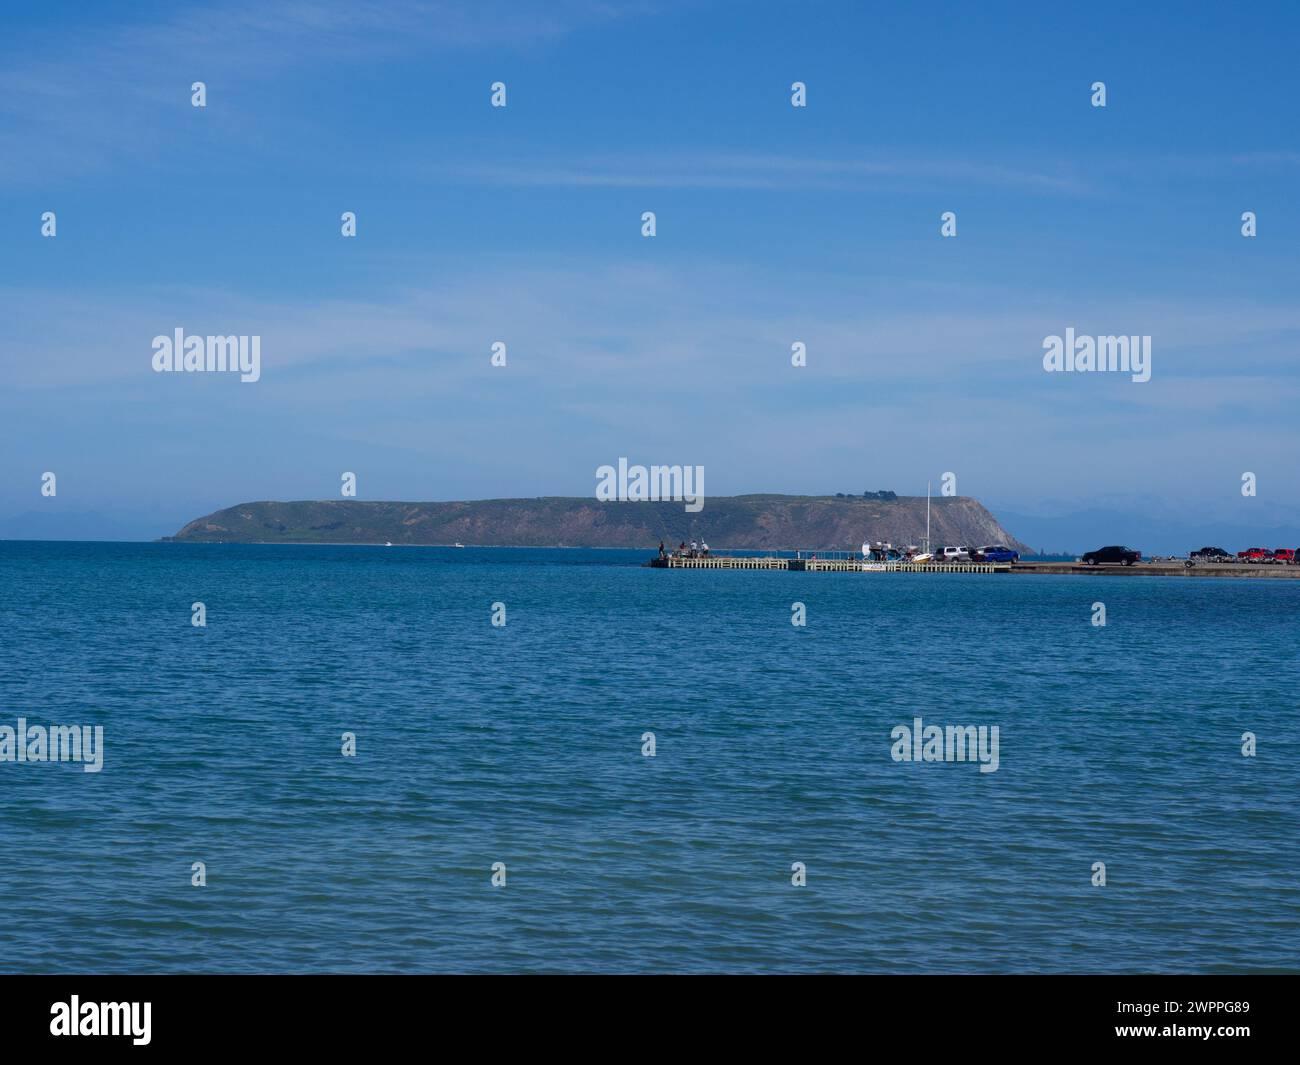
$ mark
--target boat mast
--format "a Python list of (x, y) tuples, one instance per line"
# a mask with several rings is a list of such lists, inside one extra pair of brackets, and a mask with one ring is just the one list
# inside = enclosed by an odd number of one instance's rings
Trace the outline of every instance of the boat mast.
[(931, 482), (927, 481), (927, 502), (926, 521), (925, 550), (928, 554), (930, 551), (930, 504)]

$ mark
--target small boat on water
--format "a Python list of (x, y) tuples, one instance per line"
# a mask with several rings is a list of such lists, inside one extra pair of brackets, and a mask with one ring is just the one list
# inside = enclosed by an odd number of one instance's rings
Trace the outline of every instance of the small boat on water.
[(457, 542), (453, 544), (453, 548), (458, 548), (462, 549), (466, 546), (464, 544)]
[(386, 541), (384, 545), (386, 547), (392, 547), (393, 545), (391, 541)]
[(887, 542), (875, 541), (876, 542), (865, 541), (862, 545), (862, 553), (864, 562), (892, 562), (904, 560), (904, 554)]
[(934, 555), (930, 548), (930, 486), (927, 482), (926, 533), (923, 545), (911, 544), (896, 549), (890, 542), (865, 540), (861, 546), (863, 570), (886, 569), (885, 563), (897, 562), (916, 563), (927, 563), (933, 561)]

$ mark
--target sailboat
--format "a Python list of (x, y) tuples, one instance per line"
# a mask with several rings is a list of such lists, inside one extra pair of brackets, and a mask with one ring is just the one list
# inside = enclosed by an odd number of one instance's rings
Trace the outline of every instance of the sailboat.
[(926, 563), (932, 561), (934, 557), (930, 549), (930, 512), (931, 482), (927, 482), (926, 534), (923, 542), (924, 546), (923, 550), (911, 556), (908, 561), (915, 563)]
[(900, 549), (887, 542), (864, 540), (861, 547), (862, 557), (861, 569), (865, 571), (887, 570), (887, 563), (897, 562), (924, 563), (932, 561), (934, 557), (930, 547), (930, 515), (931, 483), (927, 482), (926, 534), (923, 548), (917, 545), (909, 545)]

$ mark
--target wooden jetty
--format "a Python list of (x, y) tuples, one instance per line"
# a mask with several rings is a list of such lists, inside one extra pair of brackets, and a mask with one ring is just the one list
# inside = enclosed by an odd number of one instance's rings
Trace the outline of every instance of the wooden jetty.
[(923, 573), (1006, 573), (1052, 575), (1214, 577), (1300, 579), (1300, 564), (1214, 563), (1188, 565), (1185, 560), (1140, 562), (1130, 566), (1117, 564), (1087, 565), (1077, 561), (1021, 561), (1016, 563), (938, 562), (917, 563), (897, 561), (887, 562), (866, 562), (857, 558), (828, 558), (714, 555), (697, 557), (671, 555), (665, 558), (653, 558), (644, 565), (652, 568), (706, 570), (781, 570), (789, 572), (900, 572)]
[(654, 558), (647, 564), (654, 568), (687, 569), (720, 569), (783, 570), (793, 572), (918, 572), (941, 573), (1007, 573), (1011, 571), (1010, 564), (976, 563), (972, 562), (956, 563), (864, 562), (860, 559), (843, 558), (837, 559), (727, 556), (692, 557), (670, 556), (666, 558)]

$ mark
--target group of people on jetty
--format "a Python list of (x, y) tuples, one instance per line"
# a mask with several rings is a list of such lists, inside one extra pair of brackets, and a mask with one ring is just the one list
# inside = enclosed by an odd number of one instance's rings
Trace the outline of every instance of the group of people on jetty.
[(692, 540), (688, 546), (684, 540), (680, 543), (679, 548), (671, 552), (667, 551), (662, 540), (659, 546), (659, 555), (660, 559), (671, 557), (698, 558), (709, 558), (709, 548), (706, 542)]

